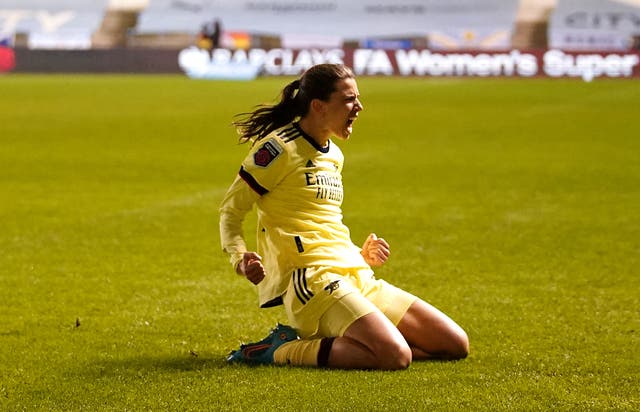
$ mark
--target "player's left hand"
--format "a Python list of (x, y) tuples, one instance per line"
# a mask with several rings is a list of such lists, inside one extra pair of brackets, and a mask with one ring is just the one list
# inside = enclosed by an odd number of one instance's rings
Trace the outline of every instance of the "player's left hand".
[(382, 238), (378, 238), (375, 233), (371, 233), (366, 240), (362, 248), (361, 253), (364, 258), (366, 263), (373, 267), (378, 267), (385, 263), (388, 259), (390, 255), (390, 245)]

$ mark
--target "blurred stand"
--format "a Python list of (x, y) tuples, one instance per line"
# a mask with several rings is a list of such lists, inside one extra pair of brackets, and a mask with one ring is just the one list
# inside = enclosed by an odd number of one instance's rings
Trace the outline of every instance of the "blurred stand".
[(105, 13), (99, 28), (95, 31), (91, 38), (92, 44), (92, 48), (97, 49), (127, 47), (127, 41), (130, 30), (136, 27), (138, 19), (139, 12), (135, 10), (121, 9), (108, 9)]
[[(241, 63), (263, 64), (266, 75), (296, 74), (302, 68), (321, 61), (342, 61), (369, 75), (464, 75), (481, 76), (512, 75), (533, 76), (542, 74), (546, 53), (553, 49), (559, 75), (579, 76), (587, 69), (597, 76), (603, 73), (615, 77), (640, 77), (640, 64), (635, 64), (635, 58), (640, 59), (640, 31), (635, 23), (640, 12), (640, 0), (627, 0), (623, 3), (612, 0), (511, 0), (507, 9), (497, 0), (463, 1), (464, 9), (446, 7), (446, 0), (439, 0), (442, 7), (431, 9), (418, 2), (408, 7), (390, 3), (371, 6), (371, 10), (359, 9), (367, 2), (331, 3), (326, 10), (289, 11), (299, 19), (255, 5), (254, 10), (228, 0), (218, 2), (157, 0), (98, 0), (91, 2), (80, 0), (11, 0), (12, 8), (0, 9), (0, 34), (7, 32), (15, 50), (16, 72), (180, 72), (179, 55), (184, 51), (196, 50), (191, 55), (206, 60), (206, 64)], [(362, 13), (361, 18), (341, 32), (335, 20), (343, 19), (349, 7)], [(321, 32), (309, 30), (308, 20), (320, 28), (330, 28)], [(380, 26), (381, 21), (388, 22), (392, 16), (394, 24)]]
[(524, 50), (535, 49), (546, 49), (549, 43), (548, 38), (549, 20), (556, 4), (555, 0), (539, 0), (535, 1), (529, 0), (525, 0), (520, 3), (511, 40), (511, 44), (514, 49)]

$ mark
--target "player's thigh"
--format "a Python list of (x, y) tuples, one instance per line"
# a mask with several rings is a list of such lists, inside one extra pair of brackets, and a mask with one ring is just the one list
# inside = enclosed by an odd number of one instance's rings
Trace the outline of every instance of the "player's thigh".
[[(375, 332), (369, 333), (371, 339), (379, 339), (385, 336), (390, 337), (394, 340), (404, 340), (395, 327), (403, 318), (408, 310), (418, 298), (413, 295), (382, 280), (371, 276), (366, 270), (362, 273), (356, 272), (347, 274), (348, 283), (355, 288), (328, 307), (320, 319), (319, 324), (319, 335), (324, 336), (340, 336), (347, 335), (347, 329), (351, 330), (351, 336), (357, 331), (357, 335), (364, 339), (368, 331), (373, 330), (380, 331), (380, 336), (374, 336)], [(365, 326), (350, 328), (357, 322)], [(366, 315), (367, 319), (360, 322)], [(370, 315), (375, 312), (376, 316)]]
[(427, 353), (448, 355), (458, 357), (464, 357), (468, 352), (468, 338), (466, 332), (454, 321), (448, 316), (438, 309), (421, 299), (417, 299), (409, 308), (397, 326), (399, 330), (411, 346), (416, 347)]
[[(379, 363), (379, 367), (393, 369), (406, 367), (411, 360), (411, 351), (409, 345), (399, 331), (388, 318), (365, 297), (356, 292), (345, 296), (329, 308), (322, 317), (320, 323), (320, 333), (326, 336), (342, 336), (350, 341), (349, 346), (356, 344), (363, 349)], [(350, 347), (347, 356), (356, 356), (354, 348)], [(335, 345), (337, 351), (344, 341), (336, 341)], [(379, 358), (386, 360), (381, 363)]]
[(381, 279), (372, 278), (363, 284), (362, 291), (363, 295), (369, 300), (390, 320), (393, 325), (398, 325), (414, 302), (419, 299), (417, 297)]
[[(401, 320), (412, 303), (418, 298), (394, 286), (383, 280), (374, 278), (369, 268), (361, 271), (351, 271), (345, 275), (345, 281), (351, 288), (350, 293), (345, 295), (328, 307), (320, 320), (319, 331), (322, 336), (345, 336), (348, 329), (357, 330), (359, 336), (365, 336), (367, 328), (381, 331), (381, 336), (372, 336), (373, 340), (379, 338), (383, 335), (404, 341), (395, 327)], [(350, 327), (355, 323), (366, 316), (368, 320), (361, 322), (368, 326), (362, 328)]]
[(334, 268), (322, 267), (298, 269), (293, 273), (286, 293), (284, 297), (284, 303), (290, 323), (302, 338), (326, 337), (341, 336), (351, 323), (363, 316), (377, 310), (373, 304), (364, 298), (357, 299), (352, 296), (361, 295), (358, 289), (350, 278)]
[(319, 320), (319, 326), (318, 331), (320, 336), (327, 337), (332, 337), (343, 336), (350, 327), (352, 325), (360, 319), (372, 313), (376, 313), (381, 314), (378, 308), (358, 291), (354, 291), (342, 297), (331, 305), (322, 315)]
[(344, 336), (359, 342), (368, 348), (374, 353), (381, 355), (386, 355), (393, 352), (408, 351), (409, 347), (408, 343), (400, 332), (391, 322), (387, 317), (378, 310), (370, 313), (354, 321), (345, 331)]

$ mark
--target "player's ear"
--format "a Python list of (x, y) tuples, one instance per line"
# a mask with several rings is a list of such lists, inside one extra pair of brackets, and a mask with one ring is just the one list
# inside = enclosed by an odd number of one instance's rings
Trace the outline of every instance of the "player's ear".
[(326, 103), (319, 99), (312, 99), (310, 106), (312, 111), (319, 114), (323, 114), (326, 110)]

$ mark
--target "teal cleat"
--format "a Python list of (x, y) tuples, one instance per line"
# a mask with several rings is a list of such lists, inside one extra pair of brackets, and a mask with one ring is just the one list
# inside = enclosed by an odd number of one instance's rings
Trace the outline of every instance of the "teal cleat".
[(240, 349), (231, 352), (226, 359), (228, 363), (242, 363), (254, 365), (259, 364), (273, 364), (274, 360), (273, 355), (276, 349), (285, 343), (298, 339), (298, 335), (294, 329), (286, 325), (278, 324), (275, 328), (271, 330), (270, 334), (265, 338), (259, 342), (246, 344), (241, 345)]

